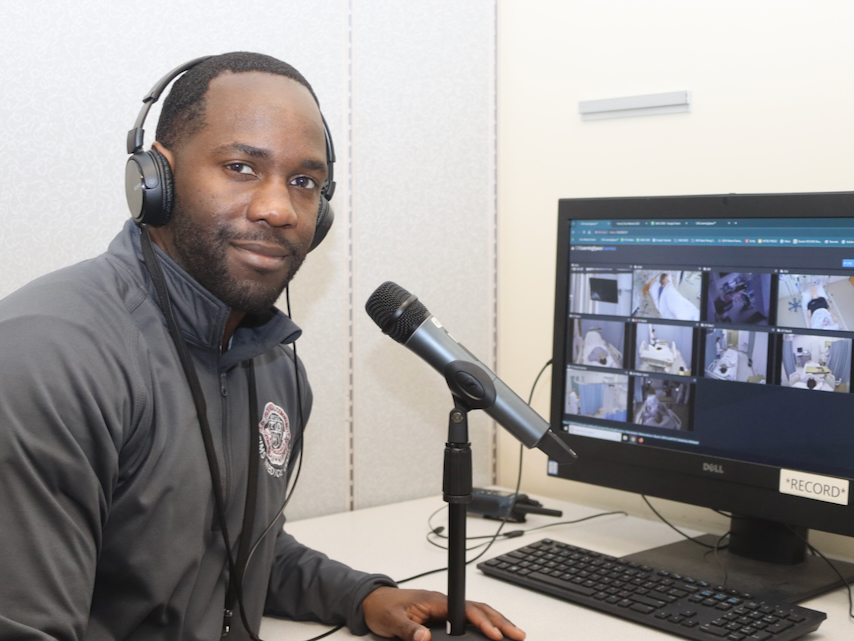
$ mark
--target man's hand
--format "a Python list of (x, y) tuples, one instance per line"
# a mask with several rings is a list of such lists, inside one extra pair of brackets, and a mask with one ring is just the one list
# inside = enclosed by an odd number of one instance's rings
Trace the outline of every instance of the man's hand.
[[(380, 587), (368, 595), (362, 603), (363, 610), (366, 622), (371, 631), (382, 637), (398, 637), (406, 641), (429, 641), (431, 632), (421, 624), (431, 620), (441, 620), (447, 617), (447, 599), (443, 594), (431, 591)], [(505, 637), (518, 641), (525, 639), (525, 633), (488, 605), (470, 601), (466, 601), (466, 618), (487, 636), (498, 641)]]

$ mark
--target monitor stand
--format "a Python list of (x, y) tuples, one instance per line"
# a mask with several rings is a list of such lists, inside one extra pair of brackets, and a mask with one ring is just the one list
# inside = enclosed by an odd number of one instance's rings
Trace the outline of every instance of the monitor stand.
[[(721, 586), (752, 594), (758, 598), (763, 596), (791, 603), (799, 603), (842, 586), (843, 582), (821, 557), (806, 553), (806, 529), (750, 518), (733, 516), (731, 539), (728, 548), (715, 550), (715, 545), (724, 546), (716, 535), (704, 535), (694, 539), (711, 547), (704, 547), (693, 541), (686, 540), (621, 557), (625, 560), (705, 581), (714, 586)], [(854, 583), (854, 564), (832, 559), (833, 566), (850, 583)]]

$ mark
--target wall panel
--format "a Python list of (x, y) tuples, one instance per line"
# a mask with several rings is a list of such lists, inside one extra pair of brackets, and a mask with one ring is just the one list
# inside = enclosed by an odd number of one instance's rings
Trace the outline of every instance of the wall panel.
[[(125, 135), (139, 112), (141, 98), (166, 71), (196, 56), (235, 50), (262, 51), (292, 63), (309, 79), (319, 97), (338, 151), (335, 225), (323, 245), (311, 255), (290, 288), (294, 319), (305, 331), (297, 349), (308, 367), (315, 397), (300, 484), (288, 512), (294, 519), (438, 492), (441, 481), (435, 467), (441, 456), (448, 400), (438, 376), (379, 333), (361, 309), (380, 280), (394, 277), (415, 291), (486, 360), (492, 361), (494, 321), (494, 1), (480, 1), (458, 6), (446, 0), (413, 3), (379, 0), (256, 1), (247, 6), (224, 1), (84, 0), (73, 3), (10, 0), (0, 6), (0, 74), (4, 87), (0, 126), (6, 152), (0, 156), (0, 170), (6, 179), (0, 197), (0, 297), (35, 277), (102, 252), (128, 216), (124, 198)], [(483, 419), (476, 424), (478, 479), (491, 480), (492, 427)], [(148, 119), (147, 145), (152, 142), (158, 110), (156, 105)]]
[[(364, 312), (364, 303), (379, 284), (390, 279), (416, 295), (456, 338), (486, 362), (492, 364), (494, 289), (494, 5), (490, 2), (459, 3), (448, 0), (414, 3), (373, 2), (359, 2), (353, 17), (353, 120), (354, 392), (356, 506), (361, 507), (439, 492), (448, 415), (454, 404), (442, 377), (406, 349), (386, 338)], [(469, 418), (477, 482), (491, 482), (492, 423), (477, 411)]]

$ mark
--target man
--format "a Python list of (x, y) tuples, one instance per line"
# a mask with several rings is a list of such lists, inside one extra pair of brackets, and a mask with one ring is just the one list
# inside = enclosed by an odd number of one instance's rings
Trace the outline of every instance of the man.
[(669, 273), (663, 272), (660, 276), (657, 290), (654, 294), (654, 301), (661, 318), (669, 319), (699, 321), (699, 308), (691, 303), (683, 294), (679, 292), (673, 284), (670, 279)]
[[(423, 641), (429, 635), (422, 622), (446, 614), (445, 597), (433, 592), (397, 589), (388, 577), (359, 573), (299, 544), (281, 530), (281, 511), (293, 456), (311, 406), (311, 394), (300, 363), (289, 346), (301, 331), (272, 305), (299, 268), (311, 244), (328, 165), (323, 124), (315, 97), (305, 79), (289, 65), (259, 54), (232, 53), (207, 59), (179, 78), (164, 105), (154, 147), (172, 169), (174, 210), (166, 225), (142, 231), (129, 221), (104, 255), (43, 277), (0, 301), (0, 571), (0, 639), (178, 639), (252, 638), (263, 613), (346, 624), (355, 632)], [(486, 605), (468, 603), (467, 614), (489, 637), (523, 639), (524, 633)], [(202, 393), (197, 405), (179, 359), (180, 343), (187, 351)], [(152, 277), (161, 264), (170, 303), (161, 303)], [(173, 342), (164, 320), (171, 308), (181, 337)], [(248, 470), (260, 454), (263, 461), (252, 484)], [(251, 533), (251, 549), (238, 541), (243, 530)], [(145, 253), (148, 232), (157, 258)], [(208, 444), (199, 423), (210, 425)], [(213, 463), (205, 457), (206, 444), (214, 452)]]

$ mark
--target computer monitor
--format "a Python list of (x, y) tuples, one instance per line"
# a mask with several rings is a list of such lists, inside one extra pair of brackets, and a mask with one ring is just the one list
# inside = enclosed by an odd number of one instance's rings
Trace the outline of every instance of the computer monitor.
[[(724, 511), (732, 515), (728, 550), (713, 552), (689, 541), (631, 556), (634, 560), (699, 578), (708, 577), (742, 591), (771, 594), (797, 602), (838, 585), (840, 579), (822, 562), (805, 553), (808, 528), (854, 537), (854, 503), (848, 498), (854, 482), (854, 395), (852, 391), (852, 347), (854, 343), (854, 193), (791, 194), (562, 199), (559, 204), (551, 424), (580, 456), (572, 467), (548, 462), (550, 475)], [(702, 541), (715, 547), (719, 537), (705, 536)], [(848, 577), (854, 575), (851, 566), (839, 566)]]

